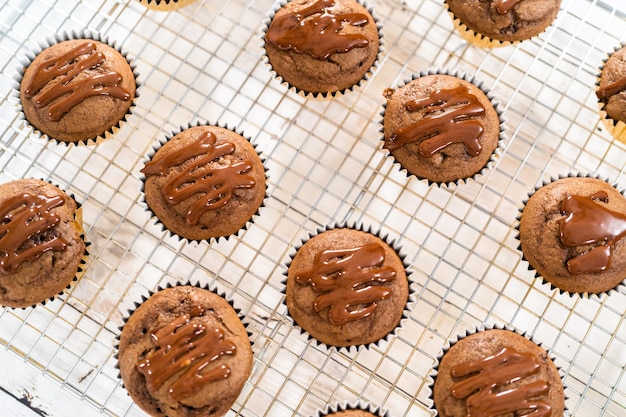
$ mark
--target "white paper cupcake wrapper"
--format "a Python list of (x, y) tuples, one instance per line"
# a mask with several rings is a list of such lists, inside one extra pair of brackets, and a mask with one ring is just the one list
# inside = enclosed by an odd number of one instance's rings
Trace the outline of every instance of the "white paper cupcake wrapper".
[(339, 402), (332, 404), (328, 404), (323, 410), (318, 410), (314, 417), (325, 417), (333, 413), (349, 410), (361, 410), (366, 411), (378, 417), (391, 417), (390, 411), (385, 411), (380, 407), (375, 407), (373, 404), (362, 401), (358, 401), (350, 402), (345, 401), (343, 402)]

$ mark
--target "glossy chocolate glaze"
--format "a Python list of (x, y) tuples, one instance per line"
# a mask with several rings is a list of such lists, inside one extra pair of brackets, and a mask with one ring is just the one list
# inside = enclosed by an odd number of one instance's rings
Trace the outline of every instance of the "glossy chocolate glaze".
[(315, 291), (323, 293), (314, 300), (314, 310), (320, 312), (329, 307), (328, 319), (332, 324), (339, 325), (369, 316), (377, 308), (377, 302), (388, 297), (391, 292), (389, 288), (375, 284), (388, 282), (396, 279), (396, 271), (390, 267), (381, 267), (384, 261), (384, 248), (376, 243), (370, 243), (356, 248), (335, 250), (325, 250), (317, 254), (312, 268), (302, 272), (296, 276), (296, 281), (302, 285), (311, 285)]
[(50, 210), (64, 204), (63, 198), (59, 196), (49, 197), (42, 195), (34, 195), (25, 193), (10, 198), (2, 202), (0, 206), (0, 217), (1, 221), (0, 228), (0, 273), (7, 275), (15, 272), (22, 263), (38, 258), (45, 252), (50, 250), (61, 251), (66, 248), (67, 242), (62, 238), (55, 235), (54, 230), (60, 221), (60, 217)]

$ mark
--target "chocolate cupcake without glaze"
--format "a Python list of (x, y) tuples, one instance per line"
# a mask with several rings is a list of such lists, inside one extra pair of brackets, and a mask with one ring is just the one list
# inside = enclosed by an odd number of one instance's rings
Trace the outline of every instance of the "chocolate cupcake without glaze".
[(160, 146), (141, 171), (145, 175), (144, 182), (145, 201), (150, 209), (167, 230), (187, 240), (208, 240), (235, 234), (246, 225), (257, 212), (264, 201), (266, 186), (265, 168), (253, 145), (244, 137), (232, 130), (218, 126), (198, 125), (186, 129), (175, 135)]
[(610, 291), (622, 283), (626, 277), (626, 206), (626, 198), (616, 189), (604, 180), (591, 177), (565, 177), (546, 184), (532, 193), (522, 210), (519, 221), (519, 234), (520, 248), (531, 269), (553, 286), (563, 291), (582, 294), (587, 293), (596, 294)]
[(2, 222), (0, 229), (0, 305), (17, 308), (23, 308), (40, 303), (52, 298), (66, 289), (82, 270), (81, 265), (85, 263), (86, 252), (80, 210), (74, 199), (57, 187), (44, 181), (35, 179), (21, 179), (0, 184), (0, 215)]
[(463, 38), (476, 45), (484, 47), (493, 47), (526, 40), (536, 36), (545, 31), (556, 18), (560, 8), (561, 0), (444, 0), (455, 25)]
[(343, 91), (361, 83), (370, 74), (377, 59), (380, 47), (380, 35), (378, 26), (368, 9), (354, 0), (293, 0), (281, 6), (274, 14), (264, 34), (264, 45), (269, 64), (279, 77), (291, 86), (305, 94), (322, 95), (332, 94)]
[(439, 361), (432, 389), (434, 404), (439, 417), (493, 416), (506, 417), (533, 415), (545, 417), (562, 417), (565, 409), (563, 384), (558, 370), (546, 351), (531, 340), (511, 330), (492, 328), (466, 335), (446, 349)]
[(329, 346), (344, 347), (370, 344), (385, 337), (398, 327), (409, 302), (409, 284), (405, 265), (395, 249), (389, 244), (374, 234), (353, 228), (339, 227), (330, 229), (311, 237), (296, 251), (288, 268), (286, 287), (286, 303), (290, 315), (298, 325), (312, 337)]
[(410, 174), (433, 183), (452, 183), (470, 178), (481, 172), (492, 161), (504, 131), (503, 122), (498, 111), (498, 104), (493, 101), (489, 92), (482, 89), (481, 84), (473, 84), (473, 78), (451, 75), (443, 71), (432, 71), (421, 73), (406, 84), (395, 89), (389, 88), (384, 91), (386, 102), (383, 118), (383, 148), (389, 151), (391, 156)]
[(94, 141), (114, 132), (129, 112), (136, 95), (136, 76), (125, 56), (116, 49), (104, 42), (89, 38), (80, 38), (60, 41), (44, 49), (28, 65), (20, 81), (19, 92), (22, 111), (29, 124), (43, 134), (58, 141), (70, 143)]
[(121, 378), (133, 401), (149, 414), (156, 417), (217, 417), (226, 414), (239, 395), (251, 372), (253, 357), (249, 336), (236, 311), (224, 298), (210, 290), (190, 285), (181, 285), (160, 290), (152, 295), (135, 309), (122, 328), (117, 356)]

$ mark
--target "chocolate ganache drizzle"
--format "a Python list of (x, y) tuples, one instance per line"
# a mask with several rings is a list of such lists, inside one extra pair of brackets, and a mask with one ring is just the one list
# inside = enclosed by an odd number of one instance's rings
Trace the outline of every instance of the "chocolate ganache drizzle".
[[(51, 58), (40, 63), (36, 68), (35, 74), (25, 90), (25, 96), (33, 99), (34, 106), (41, 109), (49, 104), (48, 115), (52, 121), (58, 121), (74, 107), (89, 97), (101, 95), (107, 95), (126, 101), (130, 99), (130, 93), (120, 86), (122, 79), (121, 75), (116, 72), (86, 72), (102, 65), (106, 59), (103, 53), (97, 52), (95, 42), (85, 42), (60, 56)], [(51, 87), (46, 88), (55, 78), (60, 78)], [(89, 74), (85, 77), (79, 75), (83, 73)]]
[(484, 130), (480, 121), (471, 118), (485, 115), (485, 110), (476, 97), (468, 91), (466, 87), (461, 86), (451, 89), (442, 89), (432, 92), (429, 97), (411, 100), (404, 105), (408, 112), (424, 111), (424, 117), (416, 122), (400, 128), (385, 140), (384, 148), (393, 151), (403, 146), (423, 139), (419, 146), (420, 154), (424, 157), (431, 156), (454, 143), (463, 143), (468, 154), (472, 156), (477, 156), (482, 148), (479, 140)]
[(275, 16), (266, 34), (266, 41), (280, 50), (292, 50), (299, 53), (306, 53), (319, 60), (326, 60), (332, 53), (344, 53), (356, 48), (366, 47), (369, 43), (368, 39), (362, 34), (354, 33), (345, 33), (341, 31), (346, 24), (358, 27), (368, 24), (368, 16), (361, 13), (342, 13), (332, 14), (328, 9), (335, 5), (335, 0), (318, 0), (314, 4), (299, 11)]
[(597, 89), (596, 93), (597, 97), (601, 100), (610, 98), (610, 97), (619, 93), (626, 90), (626, 76), (624, 76), (617, 80), (602, 87)]
[(511, 348), (505, 347), (497, 354), (478, 361), (457, 365), (451, 369), (452, 378), (465, 378), (452, 386), (452, 395), (459, 400), (466, 398), (466, 417), (496, 417), (522, 410), (534, 410), (529, 415), (536, 417), (551, 417), (551, 405), (536, 398), (548, 394), (549, 387), (547, 381), (539, 380), (524, 384), (519, 384), (513, 388), (507, 387), (511, 383), (522, 380), (537, 373), (540, 369), (540, 365), (536, 356), (528, 353), (520, 353)]
[(236, 354), (236, 347), (234, 343), (224, 339), (224, 331), (217, 326), (206, 327), (203, 323), (192, 319), (204, 316), (206, 310), (196, 305), (190, 312), (174, 319), (170, 323), (151, 333), (151, 338), (157, 349), (138, 362), (138, 369), (145, 377), (148, 390), (153, 393), (159, 391), (164, 385), (168, 386), (167, 393), (174, 401), (180, 401), (195, 394), (208, 384), (228, 378), (231, 372), (230, 368), (224, 364), (215, 367), (209, 365), (224, 355), (232, 356)]
[(384, 248), (376, 243), (369, 243), (362, 246), (350, 249), (332, 250), (326, 250), (318, 253), (315, 257), (313, 267), (296, 275), (296, 281), (300, 284), (305, 285), (310, 284), (315, 291), (322, 293), (314, 300), (314, 309), (318, 313), (329, 307), (328, 317), (330, 322), (335, 325), (340, 325), (369, 316), (377, 308), (377, 302), (386, 298), (392, 293), (389, 288), (374, 284), (390, 282), (396, 278), (396, 273), (391, 266), (382, 267), (384, 260)]
[(496, 9), (498, 13), (503, 15), (508, 13), (509, 12), (519, 3), (524, 0), (498, 0), (496, 3)]
[(51, 250), (60, 251), (65, 250), (67, 243), (64, 239), (55, 235), (53, 230), (60, 222), (59, 216), (50, 210), (65, 203), (61, 196), (48, 197), (43, 195), (33, 195), (25, 193), (10, 198), (4, 201), (0, 205), (0, 273), (7, 275), (15, 272), (22, 263), (38, 258), (45, 252)]
[(198, 193), (204, 195), (191, 205), (186, 215), (186, 223), (193, 225), (198, 224), (201, 216), (208, 210), (217, 209), (227, 204), (232, 198), (235, 189), (249, 189), (254, 187), (256, 183), (253, 177), (248, 174), (252, 168), (252, 162), (246, 160), (232, 163), (226, 160), (226, 156), (235, 154), (235, 144), (228, 142), (216, 145), (216, 136), (210, 132), (204, 132), (195, 139), (180, 149), (156, 160), (149, 161), (141, 171), (147, 176), (152, 175), (166, 175), (170, 169), (181, 165), (187, 161), (192, 160), (186, 167), (173, 175), (163, 188), (163, 193), (168, 204), (177, 204)]
[(626, 236), (626, 215), (610, 210), (601, 203), (608, 203), (608, 194), (604, 191), (599, 191), (591, 196), (569, 195), (561, 203), (561, 211), (567, 214), (565, 218), (560, 220), (560, 237), (563, 244), (572, 247), (587, 245), (596, 245), (590, 249), (572, 258), (567, 261), (567, 268), (573, 274), (579, 274), (601, 272), (610, 267), (613, 246), (619, 240)]

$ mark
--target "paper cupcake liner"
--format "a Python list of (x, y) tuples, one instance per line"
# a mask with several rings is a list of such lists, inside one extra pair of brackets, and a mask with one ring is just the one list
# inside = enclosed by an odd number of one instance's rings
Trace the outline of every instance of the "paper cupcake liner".
[(281, 84), (286, 86), (288, 91), (293, 91), (297, 94), (305, 98), (311, 98), (324, 100), (333, 98), (345, 94), (349, 91), (353, 91), (356, 87), (360, 87), (363, 83), (370, 79), (380, 64), (380, 58), (384, 50), (384, 35), (382, 29), (382, 25), (379, 20), (375, 15), (372, 7), (368, 6), (365, 0), (354, 0), (366, 9), (372, 17), (377, 28), (379, 37), (379, 45), (377, 55), (373, 64), (357, 83), (349, 87), (339, 90), (331, 92), (308, 92), (293, 85), (284, 79), (272, 66), (266, 53), (265, 43), (265, 35), (275, 15), (281, 8), (287, 4), (290, 0), (280, 0), (274, 7), (262, 24), (260, 37), (262, 53), (262, 58), (265, 64), (269, 69), (274, 78), (278, 80)]
[[(503, 110), (500, 103), (489, 89), (485, 87), (483, 81), (476, 81), (476, 76), (457, 70), (431, 68), (426, 70), (421, 71), (417, 74), (413, 74), (411, 78), (396, 86), (395, 89), (398, 89), (421, 77), (432, 75), (447, 75), (459, 78), (474, 85), (482, 91), (490, 101), (498, 116), (500, 128), (498, 143), (490, 158), (484, 166), (472, 176), (451, 181), (443, 182), (433, 181), (429, 179), (420, 177), (411, 173), (398, 161), (394, 157), (390, 151), (387, 151), (386, 157), (394, 161), (394, 164), (399, 166), (400, 171), (403, 171), (408, 178), (413, 177), (420, 180), (425, 181), (430, 185), (435, 185), (439, 187), (457, 185), (468, 182), (470, 179), (474, 180), (479, 176), (483, 175), (488, 170), (492, 168), (500, 157), (503, 150), (503, 143), (506, 138), (506, 125), (507, 120), (503, 114)], [(380, 117), (380, 126), (379, 131), (381, 135), (381, 142), (385, 143), (384, 128), (384, 119), (387, 105), (386, 100), (383, 104), (383, 110), (379, 113)]]
[(550, 290), (558, 290), (560, 294), (570, 295), (570, 297), (579, 296), (582, 298), (595, 298), (600, 299), (605, 295), (609, 295), (615, 292), (624, 292), (626, 289), (626, 274), (623, 280), (614, 287), (606, 291), (596, 293), (582, 292), (572, 292), (559, 288), (549, 281), (538, 272), (535, 269), (524, 254), (521, 247), (520, 230), (520, 223), (524, 209), (529, 199), (541, 188), (560, 179), (567, 178), (594, 178), (605, 182), (620, 192), (620, 194), (625, 195), (624, 190), (620, 190), (616, 183), (612, 183), (607, 179), (596, 175), (577, 173), (572, 172), (567, 174), (556, 177), (552, 177), (548, 180), (544, 180), (540, 185), (535, 186), (534, 190), (528, 193), (528, 197), (522, 201), (522, 205), (516, 218), (516, 222), (515, 226), (516, 234), (515, 238), (518, 242), (517, 248), (522, 257), (522, 261), (528, 263), (527, 270), (535, 272), (535, 278), (541, 278), (542, 284), (550, 287)]
[[(511, 325), (493, 324), (484, 323), (471, 329), (467, 329), (462, 333), (457, 335), (451, 339), (447, 340), (436, 357), (436, 361), (428, 377), (428, 387), (427, 385), (429, 405), (435, 417), (439, 415), (435, 405), (434, 394), (434, 387), (439, 371), (439, 366), (443, 357), (448, 351), (453, 346), (458, 342), (468, 336), (489, 330), (504, 330), (509, 331), (523, 337), (540, 347), (543, 348), (543, 344), (534, 340), (532, 337)], [(568, 399), (566, 392), (567, 387), (564, 383), (564, 374), (561, 367), (557, 365), (555, 356), (550, 354), (550, 359), (554, 364), (559, 374), (563, 385), (564, 399), (564, 412), (568, 411), (567, 406), (565, 403)]]
[(332, 415), (334, 413), (350, 410), (360, 410), (368, 412), (375, 416), (380, 417), (391, 417), (390, 411), (383, 411), (382, 407), (376, 407), (372, 404), (361, 401), (349, 402), (345, 401), (343, 402), (338, 402), (334, 404), (329, 404), (323, 409), (317, 411), (314, 417), (324, 417)]
[(68, 193), (63, 190), (57, 185), (50, 181), (45, 181), (52, 185), (53, 185), (70, 197), (76, 204), (76, 209), (74, 213), (74, 218), (80, 232), (79, 237), (84, 242), (85, 248), (78, 265), (77, 270), (70, 282), (66, 285), (64, 289), (53, 295), (29, 306), (20, 307), (0, 306), (1, 307), (9, 308), (14, 310), (19, 309), (25, 310), (27, 308), (34, 308), (39, 305), (44, 305), (48, 302), (54, 301), (57, 297), (62, 295), (72, 288), (73, 285), (86, 273), (84, 268), (87, 262), (89, 255), (88, 249), (91, 244), (91, 242), (85, 240), (85, 235), (82, 220), (82, 206), (76, 199), (72, 193)]
[(462, 38), (468, 43), (481, 48), (496, 48), (513, 45), (517, 45), (524, 41), (534, 38), (544, 33), (552, 24), (548, 25), (546, 28), (535, 35), (527, 39), (510, 41), (494, 39), (484, 34), (475, 31), (471, 29), (458, 18), (450, 9), (448, 3), (444, 0), (444, 5), (446, 10), (452, 21), (454, 27)]
[(281, 281), (283, 288), (281, 291), (283, 295), (283, 302), (286, 308), (286, 292), (288, 276), (288, 270), (292, 263), (295, 256), (300, 248), (307, 242), (314, 237), (324, 232), (334, 229), (349, 229), (369, 233), (379, 238), (393, 249), (403, 264), (408, 283), (408, 297), (401, 317), (395, 328), (386, 335), (380, 339), (366, 344), (358, 344), (347, 346), (336, 346), (319, 341), (297, 323), (287, 308), (286, 315), (291, 322), (293, 326), (299, 329), (301, 334), (306, 335), (308, 340), (312, 340), (319, 346), (323, 346), (330, 350), (336, 350), (345, 353), (353, 353), (362, 349), (368, 349), (372, 346), (378, 346), (384, 341), (388, 341), (391, 337), (395, 337), (403, 326), (410, 313), (411, 307), (416, 301), (415, 290), (414, 286), (415, 282), (412, 278), (413, 271), (410, 269), (410, 265), (406, 262), (406, 254), (402, 253), (400, 245), (397, 244), (395, 239), (390, 239), (388, 234), (381, 235), (380, 231), (373, 230), (371, 226), (367, 227), (361, 224), (342, 222), (322, 227), (318, 227), (315, 232), (309, 232), (307, 237), (301, 240), (299, 244), (294, 247), (290, 256), (290, 260), (286, 263), (286, 267), (284, 273), (285, 278)]
[[(12, 95), (17, 104), (18, 120), (22, 120), (25, 126), (34, 137), (38, 138), (51, 140), (57, 143), (67, 145), (93, 145), (98, 144), (114, 135), (128, 119), (136, 105), (136, 101), (139, 97), (139, 90), (141, 85), (138, 79), (139, 75), (134, 62), (115, 42), (110, 42), (108, 38), (89, 30), (85, 29), (80, 31), (62, 32), (57, 34), (53, 37), (46, 38), (43, 42), (39, 43), (39, 48), (31, 50), (25, 53), (25, 57), (21, 59), (17, 73), (13, 78)], [(123, 118), (114, 125), (98, 136), (81, 140), (75, 142), (62, 140), (53, 137), (41, 131), (35, 127), (29, 122), (24, 113), (20, 97), (20, 85), (24, 75), (25, 71), (36, 57), (47, 48), (58, 43), (69, 40), (78, 40), (80, 39), (87, 39), (97, 41), (108, 45), (118, 51), (127, 61), (133, 73), (135, 80), (135, 94), (130, 106)]]
[(266, 165), (266, 160), (257, 149), (257, 144), (253, 144), (250, 138), (245, 136), (243, 132), (230, 127), (226, 124), (223, 125), (215, 123), (211, 123), (207, 121), (203, 122), (198, 121), (194, 124), (190, 122), (187, 127), (179, 126), (179, 129), (173, 130), (156, 144), (148, 154), (145, 162), (150, 161), (159, 149), (167, 142), (180, 133), (190, 128), (198, 126), (214, 126), (223, 128), (231, 131), (243, 137), (252, 145), (260, 159), (266, 174), (265, 195), (261, 204), (256, 211), (246, 223), (243, 227), (231, 235), (214, 237), (207, 239), (193, 239), (182, 236), (169, 230), (162, 222), (147, 203), (145, 193), (145, 186), (146, 176), (142, 173), (141, 180), (141, 201), (145, 206), (154, 222), (161, 227), (161, 231), (166, 231), (172, 237), (176, 237), (179, 241), (194, 242), (198, 243), (204, 241), (210, 244), (214, 242), (218, 242), (223, 239), (228, 241), (231, 236), (238, 236), (242, 230), (247, 230), (249, 226), (253, 223), (260, 213), (261, 208), (265, 207), (265, 203), (267, 199), (267, 191), (268, 187), (267, 182), (268, 177), (267, 175), (268, 169)]
[[(610, 117), (606, 111), (606, 100), (600, 99), (597, 100), (601, 119), (604, 125), (613, 137), (623, 143), (626, 143), (626, 121), (617, 120)], [(613, 48), (615, 49), (607, 55), (603, 60), (598, 72), (596, 75), (596, 92), (599, 87), (601, 75), (607, 62), (614, 53), (626, 47), (626, 42), (623, 42)], [(626, 65), (625, 70), (626, 72)]]
[[(254, 342), (252, 338), (253, 334), (248, 330), (249, 324), (239, 308), (235, 307), (233, 300), (232, 300), (227, 297), (225, 292), (221, 292), (207, 284), (202, 285), (199, 281), (177, 281), (174, 283), (168, 283), (164, 286), (158, 286), (156, 290), (148, 290), (147, 294), (141, 296), (140, 300), (133, 303), (134, 308), (127, 310), (126, 315), (122, 317), (123, 324), (117, 328), (119, 332), (116, 336), (114, 348), (115, 352), (113, 356), (116, 362), (114, 365), (118, 372), (117, 378), (122, 382), (121, 375), (119, 368), (118, 356), (121, 333), (125, 325), (137, 308), (155, 294), (163, 290), (171, 288), (189, 286), (210, 291), (224, 299), (233, 308), (246, 330), (252, 348), (254, 346)], [(123, 381), (121, 386), (124, 386)]]
[(197, 0), (138, 0), (139, 3), (148, 8), (152, 10), (161, 11), (168, 11), (177, 10), (186, 6), (190, 5)]

